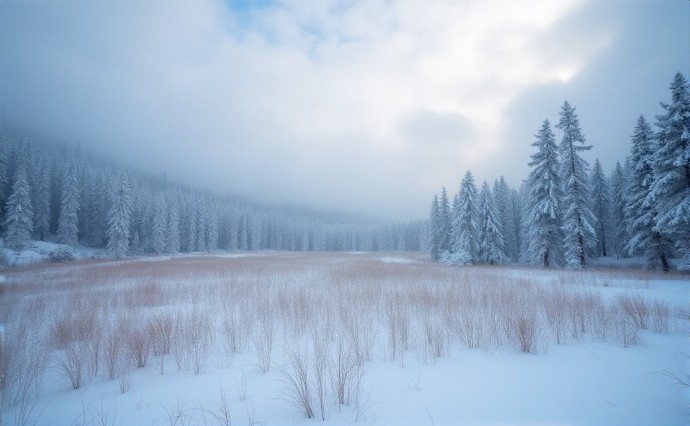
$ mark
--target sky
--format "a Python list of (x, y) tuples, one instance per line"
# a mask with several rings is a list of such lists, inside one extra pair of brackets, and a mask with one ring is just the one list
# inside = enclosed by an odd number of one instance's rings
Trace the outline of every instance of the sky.
[(598, 157), (607, 173), (628, 154), (632, 129), (641, 113), (652, 122), (661, 102), (670, 100), (669, 84), (676, 72), (690, 69), (690, 3), (686, 0), (423, 0), (102, 0), (0, 0), (0, 120), (6, 129), (53, 143), (79, 144), (81, 149), (173, 180), (266, 204), (299, 206), (398, 221), (426, 218), (433, 195), (445, 186), (454, 194), (464, 173), (471, 169), (479, 185), (503, 175), (514, 188), (527, 176), (534, 135), (545, 118), (556, 124), (563, 100), (576, 106), (583, 132), (593, 149), (586, 154), (591, 164)]

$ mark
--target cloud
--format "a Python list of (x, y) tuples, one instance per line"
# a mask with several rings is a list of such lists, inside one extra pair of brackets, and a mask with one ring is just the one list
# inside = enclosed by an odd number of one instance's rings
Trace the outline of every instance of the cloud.
[[(611, 74), (630, 63), (628, 37), (650, 7), (637, 1), (617, 15), (620, 1), (599, 2), (580, 0), (509, 2), (501, 0), (425, 1), (290, 0), (256, 2), (207, 0), (164, 2), (156, 1), (56, 2), (0, 2), (0, 43), (3, 77), (0, 107), (8, 126), (57, 140), (69, 140), (114, 159), (218, 191), (250, 197), (261, 202), (297, 204), (396, 219), (424, 217), (431, 195), (444, 185), (451, 187), (471, 168), (479, 179), (492, 179), (506, 173), (514, 184), (525, 175), (529, 141), (547, 111), (556, 112), (564, 96), (580, 93), (584, 123), (588, 107), (600, 113), (592, 99)], [(619, 78), (632, 85), (668, 66), (663, 58), (647, 72)], [(666, 5), (653, 22), (669, 18)], [(626, 87), (613, 81), (610, 92)], [(653, 39), (652, 29), (640, 32)]]

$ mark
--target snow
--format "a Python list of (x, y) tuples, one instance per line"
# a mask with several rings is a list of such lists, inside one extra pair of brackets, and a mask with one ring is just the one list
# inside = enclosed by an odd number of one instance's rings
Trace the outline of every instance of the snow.
[[(7, 265), (13, 266), (26, 265), (37, 263), (45, 262), (49, 261), (50, 253), (59, 248), (66, 246), (52, 242), (31, 240), (25, 249), (18, 251), (9, 249), (4, 246), (4, 242), (1, 242), (0, 252), (4, 258)], [(97, 249), (83, 246), (72, 247), (75, 260), (80, 259), (89, 259), (102, 257)]]
[[(688, 424), (688, 388), (674, 386), (674, 375), (687, 382), (690, 347), (687, 337), (687, 297), (690, 285), (684, 277), (652, 275), (635, 271), (547, 271), (539, 269), (500, 267), (451, 267), (427, 263), (418, 254), (385, 256), (375, 254), (267, 253), (255, 257), (245, 253), (216, 254), (209, 256), (184, 256), (153, 262), (153, 258), (101, 263), (115, 267), (95, 275), (77, 261), (70, 266), (71, 277), (56, 265), (43, 268), (39, 287), (29, 270), (7, 271), (7, 281), (24, 284), (26, 302), (43, 298), (57, 314), (61, 299), (75, 307), (71, 291), (88, 301), (92, 291), (101, 298), (102, 291), (114, 291), (109, 309), (115, 309), (119, 300), (154, 281), (158, 293), (148, 302), (127, 307), (142, 325), (151, 312), (199, 307), (223, 329), (225, 310), (241, 315), (245, 308), (258, 328), (262, 303), (274, 303), (275, 337), (270, 370), (262, 374), (253, 342), (259, 335), (249, 331), (239, 352), (232, 354), (225, 350), (225, 336), (219, 330), (205, 368), (198, 376), (184, 369), (179, 372), (171, 355), (166, 356), (162, 375), (152, 354), (146, 367), (132, 370), (131, 388), (122, 394), (118, 380), (108, 381), (103, 370), (77, 390), (72, 389), (57, 362), (60, 351), (55, 351), (37, 395), (30, 395), (31, 423), (59, 425), (86, 424), (215, 424), (221, 396), (225, 396), (233, 425), (258, 424), (267, 425), (304, 424), (452, 425), (555, 424), (610, 425)], [(360, 316), (362, 307), (349, 306), (345, 308), (366, 326), (383, 325), (372, 337), (371, 355), (362, 363), (364, 373), (358, 402), (339, 407), (329, 387), (326, 396), (326, 420), (322, 423), (313, 391), (311, 396), (317, 419), (308, 419), (287, 400), (278, 366), (287, 366), (289, 350), (311, 342), (309, 331), (322, 325), (324, 305), (341, 301), (335, 293), (352, 294), (358, 303), (372, 303), (388, 294), (409, 295), (408, 303), (422, 315), (425, 304), (417, 304), (418, 290), (429, 299), (424, 303), (445, 303), (446, 299), (432, 295), (454, 286), (468, 285), (477, 292), (492, 286), (516, 290), (516, 306), (521, 294), (554, 287), (558, 292), (601, 295), (603, 301), (614, 303), (619, 294), (666, 302), (671, 310), (670, 326), (664, 334), (642, 329), (640, 344), (624, 347), (612, 339), (599, 339), (590, 334), (558, 344), (543, 335), (537, 353), (524, 353), (508, 344), (469, 348), (452, 335), (446, 335), (447, 350), (440, 358), (427, 353), (413, 336), (408, 349), (397, 348), (392, 358), (387, 338), (385, 306), (378, 311), (381, 317)], [(0, 406), (0, 424), (15, 424), (21, 415), (20, 406)], [(85, 282), (78, 290), (59, 286), (63, 279)], [(278, 321), (305, 314), (307, 320), (283, 325)], [(399, 310), (413, 323), (418, 319), (404, 304)], [(0, 308), (14, 299), (0, 292)], [(308, 305), (301, 314), (293, 301), (305, 301)], [(335, 324), (329, 339), (336, 339), (341, 327)], [(304, 327), (304, 332), (293, 331), (293, 327)], [(146, 294), (135, 293), (139, 302)]]

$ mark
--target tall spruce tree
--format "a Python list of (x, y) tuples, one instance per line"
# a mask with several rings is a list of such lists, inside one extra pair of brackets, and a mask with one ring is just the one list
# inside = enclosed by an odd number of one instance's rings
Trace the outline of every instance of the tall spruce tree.
[(645, 204), (658, 208), (658, 215), (655, 230), (673, 239), (681, 258), (679, 269), (690, 273), (690, 97), (688, 84), (683, 74), (677, 72), (670, 87), (672, 101), (668, 104), (662, 103), (663, 113), (657, 117), (656, 126), (658, 130), (656, 135), (655, 152), (653, 158), (654, 179)]
[(430, 228), (429, 233), (429, 241), (428, 246), (431, 259), (436, 262), (440, 261), (441, 255), (440, 243), (441, 235), (441, 225), (439, 207), (438, 196), (434, 195), (430, 211), (430, 219), (429, 224)]
[(580, 128), (579, 120), (574, 107), (565, 101), (560, 112), (560, 120), (556, 127), (562, 131), (562, 137), (560, 145), (561, 170), (560, 175), (563, 196), (562, 203), (562, 228), (564, 239), (566, 266), (573, 268), (582, 268), (586, 266), (586, 249), (595, 243), (595, 228), (596, 220), (589, 207), (590, 192), (588, 178), (588, 164), (579, 154), (592, 148), (585, 144), (585, 138)]
[(30, 241), (33, 228), (33, 208), (31, 202), (30, 189), (26, 173), (25, 165), (22, 163), (16, 167), (16, 174), (11, 194), (6, 203), (6, 212), (4, 223), (6, 234), (6, 247), (16, 250), (21, 250), (27, 247)]
[(76, 161), (72, 158), (69, 162), (67, 170), (63, 180), (60, 205), (60, 215), (58, 223), (58, 239), (60, 243), (72, 246), (76, 246), (78, 242), (78, 212), (80, 207), (79, 198), (78, 170)]
[(452, 243), (453, 257), (452, 262), (458, 264), (471, 264), (478, 261), (478, 222), (477, 191), (472, 173), (467, 171), (461, 183), (460, 190), (457, 197), (457, 211), (452, 224)]
[(608, 184), (602, 167), (600, 161), (596, 158), (590, 181), (591, 189), (591, 209), (596, 220), (595, 234), (596, 242), (596, 256), (601, 256), (605, 257), (609, 255), (611, 230), (610, 212), (611, 202)]
[(128, 253), (130, 241), (130, 232), (132, 208), (132, 199), (129, 178), (125, 172), (121, 171), (116, 180), (111, 198), (110, 207), (108, 214), (108, 226), (107, 235), (108, 239), (107, 248), (115, 258), (119, 258), (124, 256)]
[(446, 253), (451, 251), (451, 238), (452, 224), (450, 208), (447, 192), (445, 187), (443, 187), (439, 204), (439, 223), (440, 227), (439, 234), (439, 248), (441, 254)]
[(513, 215), (513, 211), (511, 195), (511, 191), (504, 177), (500, 175), (500, 178), (494, 182), (494, 186), (493, 193), (496, 206), (499, 216), (500, 226), (503, 234), (505, 246), (505, 257), (510, 260), (516, 262), (518, 261), (518, 240)]
[(51, 215), (50, 202), (51, 198), (50, 189), (50, 182), (51, 172), (47, 158), (41, 158), (36, 172), (37, 174), (36, 178), (37, 184), (34, 194), (35, 194), (33, 203), (35, 212), (34, 217), (34, 231), (40, 240), (44, 241), (50, 230)]
[(526, 212), (527, 244), (526, 257), (530, 262), (542, 264), (546, 268), (557, 265), (562, 245), (560, 227), (560, 211), (561, 187), (559, 181), (559, 158), (555, 139), (548, 120), (545, 120), (535, 138), (537, 139), (531, 145), (537, 148), (537, 152), (532, 155), (529, 164), (531, 170), (526, 182), (527, 200), (525, 214)]
[(162, 196), (158, 196), (155, 201), (152, 220), (151, 241), (151, 248), (154, 254), (160, 254), (165, 252), (166, 246), (167, 213), (165, 207), (164, 201)]
[(610, 210), (612, 243), (611, 248), (617, 257), (624, 256), (624, 247), (628, 240), (625, 219), (626, 215), (625, 211), (626, 201), (626, 178), (624, 169), (618, 161), (610, 177), (609, 182), (611, 206)]
[(629, 254), (634, 255), (642, 254), (646, 259), (647, 268), (668, 271), (670, 267), (669, 259), (671, 244), (668, 238), (656, 229), (658, 213), (655, 205), (646, 200), (654, 182), (653, 153), (654, 133), (644, 117), (640, 116), (636, 124), (632, 137), (630, 164), (630, 174), (629, 199), (626, 208), (626, 216), (630, 222), (628, 232), (630, 239), (626, 247)]
[(492, 265), (503, 263), (505, 259), (504, 249), (505, 245), (498, 212), (495, 205), (491, 191), (487, 182), (484, 181), (480, 195), (479, 246), (479, 262)]

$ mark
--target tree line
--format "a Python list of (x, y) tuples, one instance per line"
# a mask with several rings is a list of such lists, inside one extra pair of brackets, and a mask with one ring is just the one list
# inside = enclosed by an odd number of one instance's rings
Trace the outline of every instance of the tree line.
[(132, 170), (121, 168), (84, 154), (80, 150), (34, 142), (28, 137), (17, 138), (7, 133), (0, 134), (0, 230), (5, 238), (5, 246), (19, 251), (30, 246), (32, 240), (50, 240), (72, 247), (80, 245), (101, 249), (103, 254), (117, 257), (146, 254), (167, 254), (221, 250), (285, 250), (304, 251), (315, 250), (336, 251), (421, 250), (424, 222), (388, 224), (365, 219), (325, 214), (299, 209), (259, 206), (248, 201), (193, 188)]
[(678, 270), (690, 272), (690, 89), (683, 73), (677, 73), (670, 86), (671, 102), (660, 104), (662, 112), (655, 118), (654, 129), (643, 115), (639, 117), (632, 132), (630, 153), (622, 166), (619, 161), (610, 175), (605, 174), (598, 159), (592, 167), (582, 158), (582, 153), (591, 149), (581, 129), (575, 107), (566, 101), (562, 105), (556, 127), (560, 132), (558, 143), (549, 120), (544, 120), (532, 144), (535, 150), (529, 161), (530, 174), (518, 190), (510, 188), (502, 177), (495, 181), (492, 189), (485, 181), (478, 192), (472, 172), (466, 173), (451, 203), (445, 188), (433, 198), (430, 215), (427, 247), (433, 260), (453, 264), (494, 264), (510, 262), (520, 262), (552, 267), (584, 268), (589, 258), (612, 256), (620, 257), (643, 256), (649, 269), (668, 271), (672, 268), (671, 259), (678, 258)]

